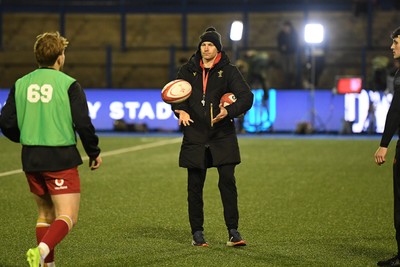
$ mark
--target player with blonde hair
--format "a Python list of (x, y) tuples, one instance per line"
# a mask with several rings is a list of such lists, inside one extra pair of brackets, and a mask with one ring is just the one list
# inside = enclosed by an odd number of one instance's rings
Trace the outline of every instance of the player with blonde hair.
[(76, 146), (77, 142), (76, 131), (80, 137), (85, 151), (89, 157), (89, 165), (92, 170), (98, 169), (102, 162), (98, 145), (99, 141), (90, 118), (85, 94), (80, 85), (75, 79), (62, 72), (65, 60), (65, 50), (69, 42), (57, 32), (46, 32), (37, 36), (34, 46), (34, 54), (38, 64), (38, 68), (17, 80), (11, 89), (5, 105), (0, 113), (0, 127), (4, 135), (11, 140), (22, 144), (22, 165), (30, 188), (38, 208), (38, 215), (36, 226), (37, 247), (29, 249), (27, 253), (27, 260), (31, 267), (45, 266), (55, 267), (54, 250), (57, 244), (61, 242), (77, 222), (80, 202), (80, 179), (77, 166), (83, 163)]

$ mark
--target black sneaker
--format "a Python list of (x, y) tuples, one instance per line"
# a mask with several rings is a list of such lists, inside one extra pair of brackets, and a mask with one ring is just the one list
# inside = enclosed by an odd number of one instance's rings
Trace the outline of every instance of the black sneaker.
[(392, 258), (386, 260), (380, 261), (376, 264), (379, 266), (400, 266), (400, 261), (399, 256), (396, 256)]
[(246, 241), (242, 239), (242, 238), (239, 232), (235, 229), (231, 229), (230, 231), (229, 229), (229, 240), (226, 244), (226, 245), (231, 247), (240, 246), (246, 246)]
[(192, 245), (194, 246), (198, 246), (207, 247), (208, 245), (208, 244), (205, 240), (204, 235), (202, 231), (196, 231), (193, 235)]

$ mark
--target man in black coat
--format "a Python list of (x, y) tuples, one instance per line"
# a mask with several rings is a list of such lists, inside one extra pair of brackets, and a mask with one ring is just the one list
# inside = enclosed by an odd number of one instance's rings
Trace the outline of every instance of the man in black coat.
[(280, 62), (282, 69), (284, 73), (284, 86), (287, 88), (294, 88), (296, 84), (296, 69), (298, 50), (299, 43), (297, 31), (295, 29), (293, 25), (290, 21), (284, 21), (281, 31), (278, 33), (277, 38), (278, 49), (280, 53)]
[[(385, 126), (378, 149), (377, 150), (374, 155), (375, 163), (379, 165), (379, 166), (385, 163), (389, 144), (396, 132), (399, 133), (400, 125), (400, 72), (397, 70), (394, 77), (394, 92), (391, 104), (386, 117)], [(395, 157), (393, 163), (393, 169), (394, 215), (394, 225), (396, 233), (395, 235), (397, 243), (397, 252), (395, 256), (389, 259), (380, 261), (376, 264), (379, 266), (400, 266), (400, 161), (398, 161), (400, 153), (400, 139), (398, 139), (395, 150)], [(392, 42), (391, 49), (393, 53), (393, 58), (396, 60), (400, 59), (400, 26), (391, 34)]]
[[(196, 246), (208, 246), (203, 234), (204, 215), (203, 210), (203, 190), (207, 169), (211, 167), (217, 167), (219, 175), (219, 188), (224, 210), (224, 217), (229, 237), (228, 246), (242, 246), (247, 244), (237, 231), (238, 227), (239, 215), (237, 201), (237, 191), (234, 172), (236, 166), (241, 160), (234, 122), (234, 118), (246, 112), (251, 108), (253, 101), (253, 95), (249, 86), (236, 66), (232, 65), (228, 57), (222, 49), (221, 36), (212, 26), (206, 30), (200, 37), (198, 49), (188, 62), (181, 67), (176, 78), (188, 81), (192, 87), (192, 94), (185, 102), (171, 106), (179, 120), (179, 125), (183, 126), (183, 138), (178, 165), (188, 169), (188, 203), (189, 219), (193, 236), (192, 244)], [(226, 107), (220, 105), (221, 96), (229, 92), (233, 93), (238, 101)]]

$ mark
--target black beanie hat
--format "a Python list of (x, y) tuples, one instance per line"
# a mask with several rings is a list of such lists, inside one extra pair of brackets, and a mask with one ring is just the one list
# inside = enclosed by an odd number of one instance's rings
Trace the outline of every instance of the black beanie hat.
[(206, 29), (206, 30), (200, 37), (200, 42), (198, 46), (199, 51), (202, 43), (207, 41), (213, 43), (216, 47), (219, 52), (222, 50), (221, 36), (216, 30), (214, 27), (210, 27)]

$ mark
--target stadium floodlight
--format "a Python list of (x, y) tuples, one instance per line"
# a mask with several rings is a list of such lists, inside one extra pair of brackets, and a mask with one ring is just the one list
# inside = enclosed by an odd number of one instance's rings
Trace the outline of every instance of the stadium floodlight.
[(240, 21), (234, 21), (231, 25), (230, 35), (230, 39), (233, 41), (240, 41), (242, 39), (243, 29), (243, 23)]
[(236, 61), (238, 57), (238, 42), (242, 39), (243, 29), (243, 23), (240, 21), (236, 20), (231, 24), (230, 37), (231, 41), (233, 42), (232, 46), (233, 58), (232, 56), (233, 62), (237, 62)]
[(308, 23), (310, 24), (306, 24), (304, 30), (304, 41), (309, 44), (318, 44), (323, 42), (324, 40), (324, 28), (322, 24), (316, 23)]
[(310, 49), (311, 63), (310, 74), (311, 81), (310, 86), (311, 110), (310, 112), (311, 116), (310, 120), (313, 132), (315, 129), (315, 119), (316, 115), (315, 104), (315, 97), (316, 75), (315, 49), (315, 45), (321, 44), (324, 40), (324, 25), (317, 23), (307, 23), (304, 28), (304, 41), (309, 45)]

